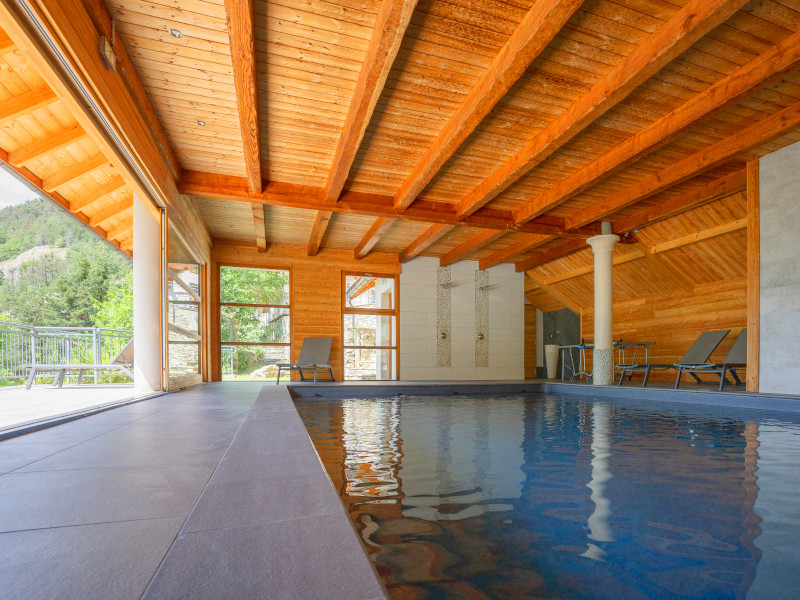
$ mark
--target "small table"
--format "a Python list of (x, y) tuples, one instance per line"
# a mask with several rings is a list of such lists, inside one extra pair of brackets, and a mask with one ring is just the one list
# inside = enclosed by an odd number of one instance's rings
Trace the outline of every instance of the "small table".
[[(572, 374), (569, 380), (574, 380), (576, 376), (585, 375), (587, 382), (591, 381), (592, 373), (586, 370), (586, 350), (594, 350), (594, 343), (583, 343), (577, 344), (559, 346), (562, 352), (562, 370), (561, 379), (562, 381), (566, 379), (567, 358), (569, 358), (569, 366)], [(640, 348), (643, 348), (645, 356), (644, 363), (647, 363), (648, 353), (648, 346), (654, 345), (656, 342), (624, 342), (620, 340), (613, 342), (613, 347), (617, 348), (618, 359), (615, 365), (615, 371), (619, 372), (621, 366), (634, 364)], [(629, 363), (626, 359), (626, 350), (633, 348), (633, 352)], [(575, 357), (573, 353), (574, 350), (578, 350), (578, 369), (575, 368)]]

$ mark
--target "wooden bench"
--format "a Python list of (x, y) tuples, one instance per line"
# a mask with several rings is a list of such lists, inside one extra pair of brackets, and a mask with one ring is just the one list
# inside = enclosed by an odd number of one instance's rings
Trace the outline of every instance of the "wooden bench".
[(133, 379), (133, 375), (127, 365), (118, 364), (73, 364), (63, 365), (23, 365), (23, 367), (31, 370), (25, 389), (30, 389), (35, 381), (37, 373), (48, 372), (56, 372), (52, 387), (62, 387), (66, 373), (69, 371), (78, 371), (78, 385), (82, 383), (83, 376), (86, 371), (93, 371), (97, 372), (111, 370), (123, 371), (121, 373)]

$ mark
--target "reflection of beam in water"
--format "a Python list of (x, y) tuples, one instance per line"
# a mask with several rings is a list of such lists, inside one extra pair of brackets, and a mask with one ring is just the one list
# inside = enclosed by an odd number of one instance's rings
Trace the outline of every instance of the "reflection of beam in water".
[[(594, 403), (592, 410), (593, 423), (592, 448), (593, 458), (591, 462), (592, 470), (591, 481), (586, 485), (591, 491), (591, 499), (595, 506), (593, 513), (589, 517), (587, 523), (589, 530), (588, 539), (598, 542), (606, 542), (614, 540), (609, 521), (611, 515), (610, 500), (605, 496), (606, 484), (613, 477), (609, 468), (610, 446), (608, 404)], [(590, 541), (582, 556), (596, 560), (604, 560), (607, 553)]]

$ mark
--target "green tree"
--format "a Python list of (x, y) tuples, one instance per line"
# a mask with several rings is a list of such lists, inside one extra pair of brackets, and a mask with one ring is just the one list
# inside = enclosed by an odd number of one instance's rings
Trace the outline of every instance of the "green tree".
[(101, 302), (96, 301), (95, 308), (95, 322), (96, 326), (105, 328), (127, 330), (133, 330), (133, 274), (131, 269), (119, 278), (112, 281), (105, 299)]

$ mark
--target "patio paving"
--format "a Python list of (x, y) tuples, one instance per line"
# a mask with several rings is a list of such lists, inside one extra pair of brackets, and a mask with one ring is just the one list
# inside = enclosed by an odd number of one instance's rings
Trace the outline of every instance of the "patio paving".
[(37, 385), (26, 391), (25, 386), (0, 387), (0, 432), (26, 424), (32, 424), (59, 416), (80, 412), (86, 412), (135, 397), (133, 384), (65, 385), (61, 388), (55, 388), (50, 385)]

